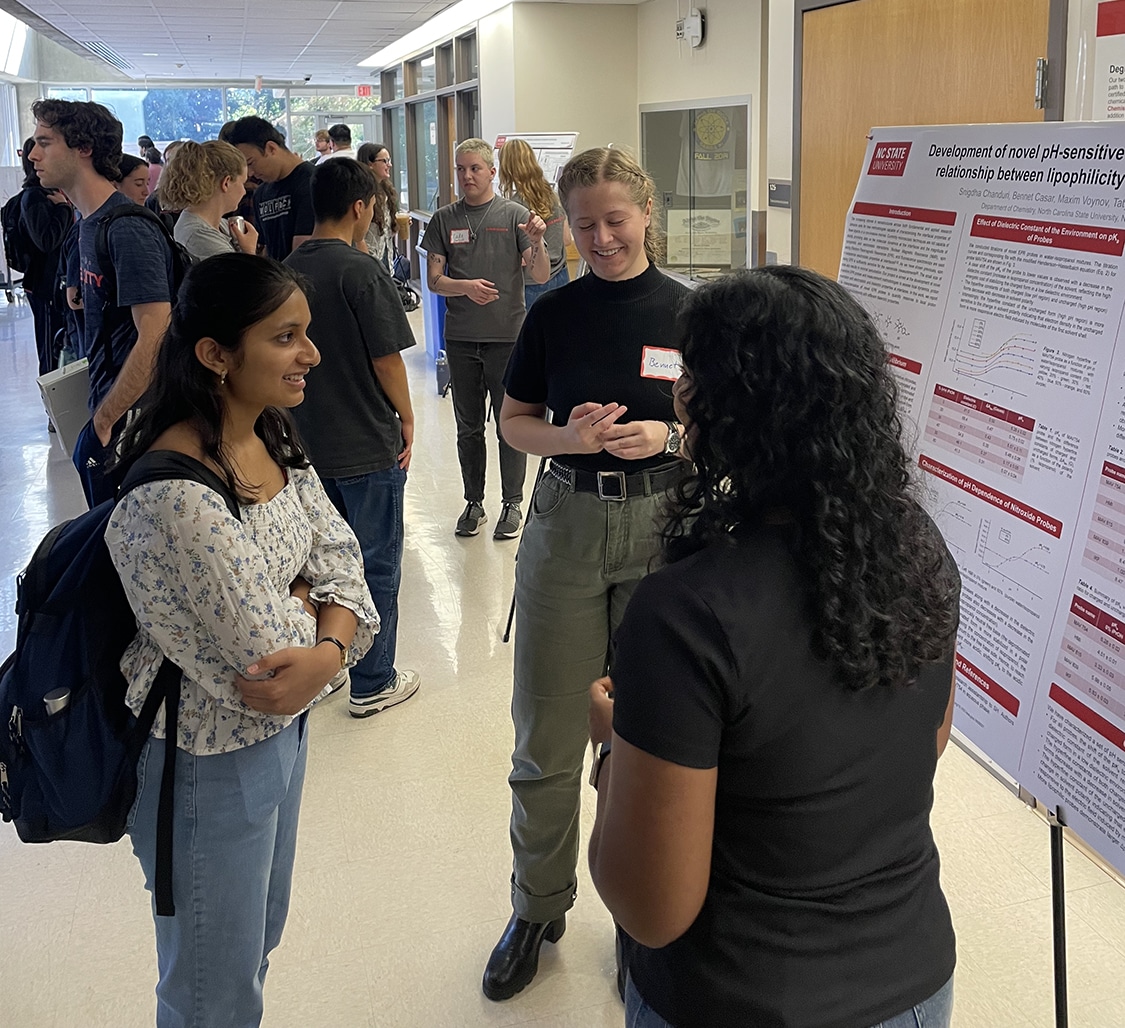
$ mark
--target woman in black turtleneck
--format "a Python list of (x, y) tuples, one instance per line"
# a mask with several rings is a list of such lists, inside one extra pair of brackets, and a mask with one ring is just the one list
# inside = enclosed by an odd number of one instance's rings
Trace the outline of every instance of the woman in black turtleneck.
[(674, 321), (687, 290), (655, 268), (656, 245), (651, 224), (656, 184), (631, 157), (619, 150), (594, 149), (575, 156), (563, 170), (557, 187), (579, 250), (592, 273), (540, 298), (529, 312), (507, 370), (500, 429), (512, 447), (552, 459), (535, 492), (517, 563), (513, 715), (515, 738), (512, 775), (513, 914), (485, 969), (482, 989), (489, 999), (505, 1000), (523, 989), (535, 976), (541, 942), (559, 940), (576, 893), (581, 774), (587, 738), (588, 688), (606, 670), (611, 640), (630, 596), (659, 548), (657, 516), (663, 495), (691, 468), (680, 456), (681, 426), (675, 422), (671, 386), (680, 372)]

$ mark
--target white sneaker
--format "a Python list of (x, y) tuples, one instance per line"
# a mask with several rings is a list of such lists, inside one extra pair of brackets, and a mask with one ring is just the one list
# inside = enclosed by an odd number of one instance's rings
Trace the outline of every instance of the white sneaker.
[(359, 697), (352, 694), (350, 698), (349, 711), (352, 717), (364, 718), (406, 701), (416, 693), (420, 685), (420, 676), (417, 671), (405, 669), (397, 671), (395, 683), (390, 687), (372, 695)]

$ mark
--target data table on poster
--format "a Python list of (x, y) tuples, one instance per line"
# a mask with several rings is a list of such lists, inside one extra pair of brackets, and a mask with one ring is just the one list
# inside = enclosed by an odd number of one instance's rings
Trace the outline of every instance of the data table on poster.
[(1125, 585), (1125, 469), (1108, 461), (1103, 463), (1093, 514), (1082, 561), (1083, 566), (1117, 586)]
[(963, 458), (973, 465), (990, 467), (1004, 477), (1017, 482), (1022, 481), (1032, 440), (1035, 423), (1034, 419), (940, 384), (935, 387), (923, 437), (934, 445)]
[(1055, 670), (1072, 689), (1092, 699), (1100, 709), (1125, 719), (1125, 624), (1087, 600), (1074, 596)]

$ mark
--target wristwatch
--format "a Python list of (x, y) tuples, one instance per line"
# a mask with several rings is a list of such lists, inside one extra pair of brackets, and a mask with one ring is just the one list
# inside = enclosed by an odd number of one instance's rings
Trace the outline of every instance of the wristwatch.
[(668, 429), (668, 435), (662, 453), (664, 455), (678, 455), (680, 451), (682, 439), (677, 425), (674, 421), (665, 422)]
[(347, 655), (348, 651), (346, 646), (336, 638), (330, 636), (326, 636), (319, 639), (315, 645), (318, 646), (324, 643), (331, 643), (340, 649), (340, 666), (342, 671), (346, 667)]

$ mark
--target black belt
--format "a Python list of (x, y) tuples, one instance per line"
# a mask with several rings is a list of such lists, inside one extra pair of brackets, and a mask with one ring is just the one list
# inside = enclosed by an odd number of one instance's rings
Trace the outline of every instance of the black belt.
[(628, 474), (622, 471), (607, 471), (595, 472), (576, 469), (552, 460), (547, 471), (573, 491), (597, 494), (600, 499), (610, 501), (623, 501), (630, 497), (642, 495), (650, 496), (664, 492), (684, 478), (690, 471), (690, 463), (677, 457), (673, 462), (650, 469)]

